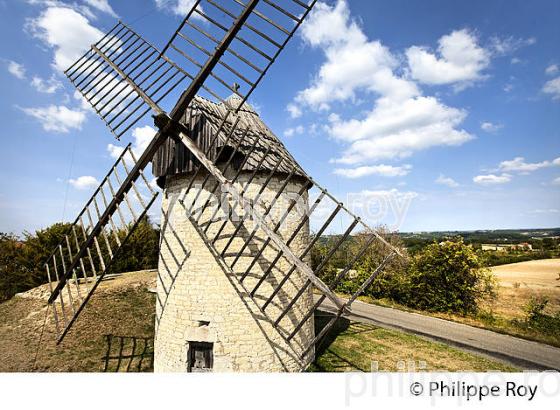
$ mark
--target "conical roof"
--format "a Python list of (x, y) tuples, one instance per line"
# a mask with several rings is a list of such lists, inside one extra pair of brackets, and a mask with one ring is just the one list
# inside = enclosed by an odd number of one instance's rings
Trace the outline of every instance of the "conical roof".
[[(215, 160), (221, 148), (225, 145), (233, 148), (239, 145), (237, 149), (240, 154), (249, 156), (246, 161), (238, 160), (238, 164), (243, 166), (243, 170), (252, 171), (257, 167), (263, 171), (271, 171), (281, 159), (281, 162), (277, 169), (278, 173), (290, 173), (295, 168), (295, 175), (307, 178), (306, 174), (279, 139), (266, 125), (252, 106), (246, 102), (238, 109), (243, 101), (238, 95), (232, 95), (222, 103), (216, 103), (199, 96), (195, 97), (183, 116), (182, 121), (191, 131), (191, 137), (203, 151), (207, 150), (219, 130), (217, 145), (208, 155), (211, 160)], [(177, 146), (174, 140), (170, 139), (160, 149), (153, 162), (153, 172), (156, 177), (162, 177), (189, 172), (193, 171), (192, 154), (181, 144)], [(225, 117), (227, 121), (220, 127)], [(254, 141), (257, 145), (252, 150)], [(237, 125), (234, 130), (234, 125), (237, 120)]]

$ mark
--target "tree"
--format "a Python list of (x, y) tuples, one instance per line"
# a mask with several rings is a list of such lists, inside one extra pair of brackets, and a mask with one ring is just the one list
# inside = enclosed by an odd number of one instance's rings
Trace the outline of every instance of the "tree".
[[(398, 234), (389, 232), (385, 227), (378, 227), (376, 231), (381, 236), (401, 253), (402, 257), (395, 255), (389, 260), (365, 293), (365, 294), (374, 298), (388, 298), (395, 299), (399, 297), (401, 293), (406, 292), (405, 283), (405, 277), (410, 261), (405, 247)], [(390, 252), (390, 248), (386, 245), (379, 241), (374, 241), (368, 248), (360, 260), (356, 263), (356, 278), (360, 285), (371, 276), (380, 265)], [(368, 234), (357, 235), (355, 243), (353, 245), (352, 253), (357, 253), (366, 244), (370, 237)]]
[[(374, 297), (392, 297), (396, 291), (400, 292), (402, 288), (397, 285), (397, 278), (401, 278), (406, 269), (408, 262), (403, 244), (398, 235), (389, 233), (384, 227), (379, 227), (376, 232), (383, 237), (392, 245), (400, 250), (405, 257), (395, 257), (388, 262), (371, 285), (365, 290), (364, 294)], [(374, 240), (361, 255), (352, 270), (340, 281), (334, 287), (336, 291), (347, 294), (355, 293), (359, 288), (374, 272), (390, 252), (390, 248), (378, 240)], [(345, 268), (349, 262), (355, 258), (370, 241), (371, 233), (362, 232), (347, 239), (320, 272), (320, 278), (331, 287), (335, 278), (341, 269)], [(339, 236), (332, 236), (319, 241), (312, 253), (312, 265), (314, 269), (320, 264), (334, 244), (339, 241)]]
[(27, 274), (21, 265), (22, 244), (18, 237), (11, 234), (0, 233), (0, 302), (8, 299), (17, 293), (25, 290), (32, 286), (30, 282)]
[(46, 283), (47, 280), (44, 266), (53, 251), (62, 241), (69, 230), (71, 225), (68, 223), (56, 223), (46, 228), (38, 230), (33, 234), (28, 232), (24, 232), (24, 243), (22, 249), (23, 250), (21, 263), (29, 277), (30, 288)]
[[(124, 245), (120, 253), (114, 261), (111, 267), (111, 272), (117, 273), (134, 271), (157, 268), (159, 253), (159, 230), (152, 225), (147, 216), (139, 221), (135, 230)], [(122, 242), (127, 235), (126, 231), (122, 230), (118, 234)]]
[(485, 267), (483, 258), (479, 256), (471, 246), (464, 243), (461, 237), (450, 241), (432, 244), (427, 247), (414, 258), (409, 274), (410, 288), (406, 304), (412, 307), (425, 310), (466, 314), (475, 312), (481, 299), (495, 295), (496, 282), (490, 271)]
[[(23, 241), (13, 235), (0, 233), (0, 302), (8, 299), (16, 294), (48, 282), (44, 266), (53, 251), (64, 240), (64, 235), (68, 234), (71, 224), (58, 223), (32, 233), (26, 232)], [(110, 272), (124, 272), (154, 268), (157, 268), (159, 244), (159, 230), (152, 225), (146, 216), (139, 222), (137, 227), (113, 262)], [(117, 248), (113, 232), (107, 232), (107, 236), (113, 249)], [(117, 233), (122, 242), (128, 233), (122, 230)], [(106, 245), (104, 241), (100, 241), (100, 246), (105, 255)]]

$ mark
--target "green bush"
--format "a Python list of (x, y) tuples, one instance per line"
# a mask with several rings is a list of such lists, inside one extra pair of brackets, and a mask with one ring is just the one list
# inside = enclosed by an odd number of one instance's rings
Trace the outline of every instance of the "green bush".
[(68, 228), (69, 224), (55, 224), (45, 229), (39, 230), (34, 234), (25, 232), (23, 241), (11, 234), (0, 234), (0, 301), (8, 299), (17, 293), (22, 292), (46, 282), (45, 272), (43, 266), (53, 249), (59, 244)]
[[(485, 268), (484, 260), (471, 245), (466, 245), (461, 238), (440, 243), (435, 242), (418, 251), (413, 258), (394, 258), (366, 290), (364, 294), (376, 299), (387, 298), (409, 307), (424, 310), (465, 314), (477, 312), (480, 299), (495, 296), (496, 282), (490, 271)], [(336, 291), (346, 294), (353, 294), (364, 281), (368, 279), (386, 256), (387, 251), (382, 245), (378, 244), (371, 247), (357, 263), (353, 272), (337, 285)], [(353, 237), (352, 245), (348, 248), (350, 255), (354, 255), (367, 237)], [(322, 277), (329, 285), (339, 270), (331, 266), (323, 271)], [(398, 238), (389, 238), (393, 245), (402, 249), (402, 244)], [(321, 261), (321, 256), (327, 252), (328, 247), (318, 251), (316, 260)]]
[(460, 313), (464, 314), (477, 312), (480, 299), (495, 296), (496, 282), (490, 271), (485, 267), (483, 258), (478, 255), (471, 245), (466, 245), (460, 237), (457, 240), (430, 244), (414, 258), (408, 277), (409, 283), (408, 294), (402, 302), (409, 306), (419, 309), (432, 311)]
[(538, 297), (532, 296), (528, 303), (523, 308), (525, 312), (525, 319), (521, 320), (513, 319), (513, 324), (527, 331), (537, 331), (544, 334), (552, 335), (556, 337), (560, 334), (560, 312), (556, 312), (555, 316), (544, 313), (549, 301), (548, 297)]
[[(356, 263), (353, 269), (346, 275), (344, 279), (333, 286), (334, 278), (363, 248), (371, 240), (371, 235), (367, 233), (362, 233), (349, 238), (335, 254), (320, 273), (320, 278), (338, 292), (346, 294), (352, 294), (356, 292), (363, 282), (367, 280), (387, 255), (389, 251), (387, 246), (378, 241), (374, 241), (367, 249)], [(390, 243), (401, 251), (405, 258), (396, 257), (392, 259), (378, 275), (372, 284), (367, 288), (363, 294), (374, 298), (380, 298), (384, 297), (393, 298), (405, 291), (403, 283), (403, 273), (407, 270), (408, 258), (399, 235), (391, 234), (385, 229), (381, 227), (376, 230), (381, 235)], [(312, 253), (312, 265), (314, 269), (320, 264), (328, 253), (331, 246), (338, 242), (339, 236), (332, 236), (317, 245)]]
[(27, 273), (31, 284), (30, 288), (46, 283), (45, 270), (44, 266), (54, 250), (64, 238), (64, 236), (68, 231), (71, 225), (66, 223), (56, 223), (44, 229), (37, 230), (34, 234), (27, 232), (24, 233), (24, 238), (22, 250), (22, 256), (21, 261), (22, 267)]
[(527, 322), (535, 322), (539, 320), (539, 318), (543, 316), (544, 309), (545, 309), (549, 301), (547, 297), (538, 297), (532, 296), (529, 301), (523, 308), (526, 314), (526, 318)]

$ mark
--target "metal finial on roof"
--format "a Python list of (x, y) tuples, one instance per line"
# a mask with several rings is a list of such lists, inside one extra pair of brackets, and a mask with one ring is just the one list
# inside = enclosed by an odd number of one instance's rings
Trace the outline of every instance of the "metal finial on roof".
[(236, 93), (238, 93), (239, 89), (240, 89), (240, 85), (236, 82), (233, 83), (233, 88)]

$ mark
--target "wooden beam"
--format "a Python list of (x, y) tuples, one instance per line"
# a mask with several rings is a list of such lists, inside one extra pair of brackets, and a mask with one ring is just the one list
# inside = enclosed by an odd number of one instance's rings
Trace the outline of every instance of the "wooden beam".
[(245, 209), (249, 210), (253, 219), (267, 235), (284, 254), (296, 267), (299, 271), (306, 275), (310, 281), (340, 309), (344, 309), (344, 305), (328, 287), (324, 282), (315, 275), (309, 266), (299, 259), (289, 247), (285, 243), (279, 235), (275, 233), (268, 223), (256, 210), (256, 202), (254, 205), (243, 196), (237, 189), (207, 157), (195, 143), (184, 132), (180, 131), (179, 136), (180, 140), (201, 163), (228, 191), (237, 202)]

